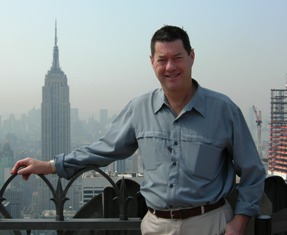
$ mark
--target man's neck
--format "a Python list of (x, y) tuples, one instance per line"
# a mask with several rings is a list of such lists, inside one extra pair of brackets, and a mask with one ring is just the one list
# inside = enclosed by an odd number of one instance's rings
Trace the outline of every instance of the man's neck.
[(190, 101), (194, 94), (196, 90), (196, 86), (191, 82), (190, 86), (188, 87), (184, 90), (180, 92), (174, 93), (170, 93), (166, 94), (169, 104), (175, 112), (178, 115), (189, 101)]

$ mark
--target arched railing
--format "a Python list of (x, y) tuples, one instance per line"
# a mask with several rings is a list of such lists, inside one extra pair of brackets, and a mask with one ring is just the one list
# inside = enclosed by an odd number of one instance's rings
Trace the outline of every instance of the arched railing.
[[(128, 218), (127, 206), (132, 197), (128, 195), (124, 177), (119, 187), (112, 179), (112, 178), (99, 168), (94, 166), (90, 166), (80, 171), (70, 179), (64, 189), (60, 177), (55, 188), (45, 175), (38, 175), (45, 183), (51, 192), (52, 196), (51, 200), (55, 204), (56, 216), (54, 220), (44, 219), (35, 219), (31, 220), (19, 219), (13, 219), (9, 211), (7, 211), (2, 202), (6, 200), (3, 196), (8, 186), (17, 175), (18, 174), (11, 175), (1, 188), (0, 193), (0, 212), (4, 218), (0, 220), (0, 230), (14, 230), (14, 234), (22, 234), (17, 232), (20, 230), (26, 230), (28, 235), (33, 230), (57, 230), (59, 234), (64, 234), (64, 230), (112, 230), (120, 231), (137, 230), (139, 231), (140, 227), (140, 218)], [(73, 182), (84, 173), (93, 170), (97, 172), (109, 182), (113, 189), (115, 194), (114, 200), (118, 202), (119, 213), (118, 218), (74, 219), (64, 219), (64, 204), (70, 199), (66, 196)]]

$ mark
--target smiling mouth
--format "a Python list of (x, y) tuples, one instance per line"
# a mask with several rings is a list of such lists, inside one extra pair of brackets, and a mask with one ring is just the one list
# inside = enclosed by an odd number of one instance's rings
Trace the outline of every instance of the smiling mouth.
[(169, 79), (173, 79), (177, 78), (180, 74), (178, 72), (177, 74), (173, 74), (165, 75), (165, 77)]

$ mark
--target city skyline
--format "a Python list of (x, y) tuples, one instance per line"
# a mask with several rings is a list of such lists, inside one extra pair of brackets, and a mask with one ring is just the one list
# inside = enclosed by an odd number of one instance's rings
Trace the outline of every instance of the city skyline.
[(12, 2), (6, 2), (0, 10), (0, 23), (4, 33), (0, 40), (1, 47), (0, 84), (0, 114), (3, 120), (13, 113), (18, 116), (34, 108), (40, 109), (41, 103), (41, 93), (47, 68), (51, 65), (54, 24), (57, 19), (58, 29), (61, 67), (69, 78), (71, 108), (78, 108), (82, 117), (87, 118), (102, 109), (108, 109), (110, 114), (117, 113), (133, 98), (159, 86), (149, 62), (149, 42), (154, 31), (165, 24), (181, 25), (189, 34), (196, 56), (192, 75), (203, 86), (227, 94), (242, 110), (246, 114), (249, 107), (255, 106), (262, 111), (263, 120), (269, 119), (270, 107), (270, 89), (284, 89), (287, 70), (287, 16), (285, 12), (287, 2), (282, 0), (274, 2), (266, 1), (248, 1), (232, 2), (225, 0), (220, 3), (191, 1), (178, 1), (176, 9), (173, 1), (139, 2), (127, 1), (120, 3), (109, 1), (54, 1), (44, 2), (30, 1), (24, 2), (17, 0)]

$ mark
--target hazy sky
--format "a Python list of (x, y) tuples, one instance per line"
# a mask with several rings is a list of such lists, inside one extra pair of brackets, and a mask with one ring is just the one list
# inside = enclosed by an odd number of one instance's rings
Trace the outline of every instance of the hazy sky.
[(94, 114), (106, 107), (111, 113), (120, 111), (130, 99), (160, 86), (150, 65), (149, 57), (150, 53), (149, 44), (154, 31), (166, 24), (181, 26), (188, 32), (197, 57), (193, 69), (193, 76), (201, 85), (227, 94), (241, 107), (244, 113), (253, 105), (262, 111), (264, 120), (270, 117), (270, 88), (284, 89), (286, 84), (287, 64), (287, 0), (208, 0), (81, 0), (13, 0), (7, 1), (1, 0), (0, 15), (0, 114), (4, 118), (13, 113), (19, 115), (33, 108), (40, 108), (42, 88), (45, 76), (52, 64), (55, 19), (58, 26), (58, 43), (61, 67), (68, 77), (71, 107), (79, 109), (82, 116)]

